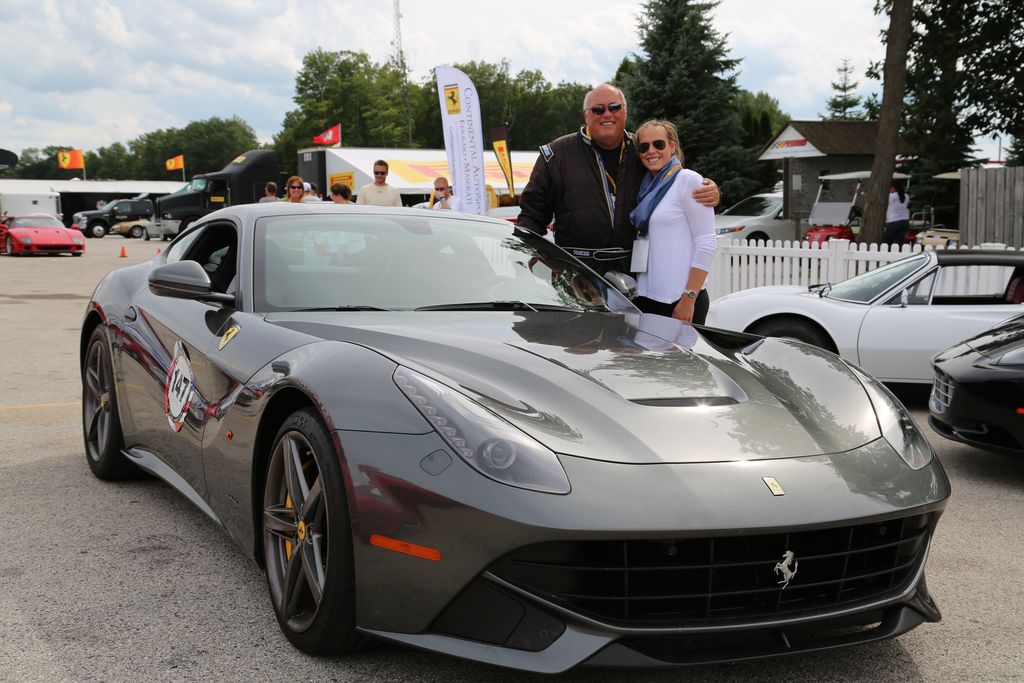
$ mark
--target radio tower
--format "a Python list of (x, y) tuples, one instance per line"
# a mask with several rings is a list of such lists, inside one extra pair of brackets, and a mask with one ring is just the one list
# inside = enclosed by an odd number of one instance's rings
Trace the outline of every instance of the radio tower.
[(394, 52), (393, 57), (396, 68), (400, 71), (402, 79), (402, 95), (404, 100), (407, 120), (408, 143), (411, 148), (413, 142), (412, 133), (412, 116), (408, 80), (408, 72), (401, 40), (401, 21), (400, 0), (393, 0), (393, 36), (392, 47)]

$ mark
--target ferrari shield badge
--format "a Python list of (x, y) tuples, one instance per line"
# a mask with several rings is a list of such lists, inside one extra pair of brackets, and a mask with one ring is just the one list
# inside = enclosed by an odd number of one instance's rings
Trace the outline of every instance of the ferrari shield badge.
[(230, 342), (241, 329), (238, 324), (234, 324), (226, 330), (220, 339), (218, 349), (221, 350)]
[(785, 496), (785, 491), (779, 482), (773, 477), (763, 477), (763, 482), (767, 485), (773, 496)]
[(174, 431), (180, 431), (184, 423), (185, 418), (195, 392), (194, 374), (184, 345), (179, 341), (175, 343), (173, 359), (168, 374), (165, 389), (165, 411), (169, 424)]

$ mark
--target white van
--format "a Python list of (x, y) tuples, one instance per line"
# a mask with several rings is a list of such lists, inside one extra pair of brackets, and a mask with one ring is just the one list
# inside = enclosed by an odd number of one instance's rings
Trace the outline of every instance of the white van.
[(44, 213), (62, 219), (60, 196), (58, 192), (42, 192), (40, 193), (0, 193), (0, 215), (18, 216), (35, 213)]

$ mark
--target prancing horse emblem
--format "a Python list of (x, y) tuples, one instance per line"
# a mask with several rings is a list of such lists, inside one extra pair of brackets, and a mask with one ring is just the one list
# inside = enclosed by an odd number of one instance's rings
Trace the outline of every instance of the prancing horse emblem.
[(783, 590), (795, 576), (798, 568), (798, 563), (793, 552), (788, 549), (784, 554), (782, 560), (774, 565), (774, 572), (781, 575), (782, 579), (778, 583), (782, 585)]

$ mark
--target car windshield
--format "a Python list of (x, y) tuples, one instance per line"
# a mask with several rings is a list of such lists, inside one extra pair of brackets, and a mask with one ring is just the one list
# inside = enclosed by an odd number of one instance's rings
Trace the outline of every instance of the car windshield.
[(915, 271), (925, 266), (928, 261), (928, 256), (921, 254), (897, 261), (867, 272), (831, 286), (824, 295), (830, 298), (861, 303), (867, 303), (892, 287)]
[(721, 215), (756, 216), (761, 216), (773, 214), (782, 206), (782, 200), (777, 198), (755, 196), (747, 198), (723, 211)]
[(18, 228), (33, 227), (64, 228), (65, 226), (59, 220), (54, 217), (48, 216), (41, 216), (39, 217), (20, 217), (15, 219), (12, 227)]
[(348, 309), (573, 310), (636, 312), (632, 304), (609, 284), (570, 259), (553, 244), (531, 233), (516, 232), (512, 226), (448, 216), (348, 214), (261, 217), (256, 224), (253, 288), (256, 311), (327, 309)]

